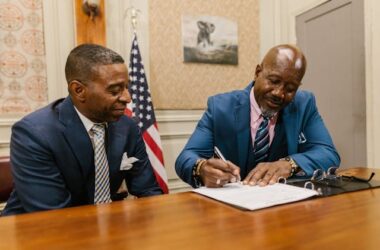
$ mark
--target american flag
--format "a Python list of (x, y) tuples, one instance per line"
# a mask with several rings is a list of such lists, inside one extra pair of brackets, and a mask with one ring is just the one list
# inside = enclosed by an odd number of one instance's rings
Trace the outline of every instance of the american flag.
[(162, 150), (160, 137), (155, 117), (153, 105), (150, 93), (138, 44), (136, 33), (135, 35), (132, 44), (129, 67), (129, 78), (130, 80), (129, 89), (132, 99), (131, 107), (132, 111), (126, 110), (126, 115), (131, 115), (141, 129), (144, 142), (145, 142), (147, 153), (155, 174), (157, 181), (164, 193), (168, 193), (168, 184), (167, 175), (165, 170)]

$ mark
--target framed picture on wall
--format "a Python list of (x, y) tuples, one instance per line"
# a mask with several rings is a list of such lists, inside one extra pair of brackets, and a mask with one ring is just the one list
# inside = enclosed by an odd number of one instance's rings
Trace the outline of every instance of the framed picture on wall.
[(194, 16), (184, 15), (182, 18), (182, 37), (184, 62), (202, 63), (238, 65), (238, 41), (237, 24), (236, 22), (223, 17), (213, 16)]

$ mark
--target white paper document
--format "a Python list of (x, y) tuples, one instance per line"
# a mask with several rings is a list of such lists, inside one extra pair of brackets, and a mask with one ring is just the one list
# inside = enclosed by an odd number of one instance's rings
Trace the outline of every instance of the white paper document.
[(201, 187), (192, 191), (217, 200), (249, 210), (255, 210), (286, 203), (302, 200), (319, 194), (318, 192), (313, 190), (293, 186), (279, 183), (268, 185), (264, 187), (244, 185), (240, 183), (230, 183), (221, 188), (213, 188)]

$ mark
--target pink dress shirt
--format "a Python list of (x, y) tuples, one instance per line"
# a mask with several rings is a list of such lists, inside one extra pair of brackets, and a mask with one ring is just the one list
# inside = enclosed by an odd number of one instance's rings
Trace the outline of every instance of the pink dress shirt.
[[(251, 104), (250, 113), (250, 118), (251, 116), (250, 122), (252, 145), (254, 147), (255, 138), (257, 130), (263, 119), (261, 115), (262, 113), (257, 102), (256, 102), (253, 91), (255, 87), (253, 87), (250, 92), (250, 106)], [(270, 119), (269, 124), (269, 130), (270, 144), (272, 143), (274, 136), (275, 132), (274, 130), (278, 116), (278, 112)]]

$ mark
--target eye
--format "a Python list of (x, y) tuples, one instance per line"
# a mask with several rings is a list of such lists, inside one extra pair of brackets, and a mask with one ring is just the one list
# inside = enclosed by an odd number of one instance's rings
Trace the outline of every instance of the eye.
[(281, 81), (279, 79), (273, 78), (268, 78), (268, 80), (269, 80), (271, 84), (275, 84), (275, 85), (280, 83)]
[(297, 88), (296, 88), (292, 86), (288, 86), (288, 88), (287, 86), (285, 90), (287, 94), (292, 94), (296, 92)]
[(113, 96), (119, 95), (122, 89), (120, 86), (116, 86), (114, 88), (113, 86), (110, 90), (109, 88), (109, 91)]

